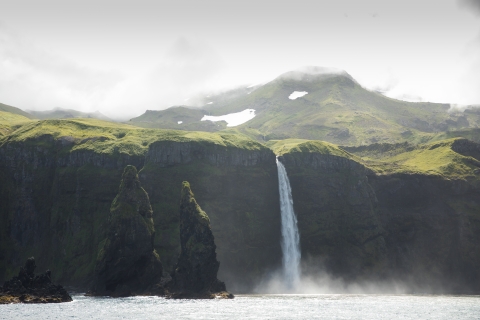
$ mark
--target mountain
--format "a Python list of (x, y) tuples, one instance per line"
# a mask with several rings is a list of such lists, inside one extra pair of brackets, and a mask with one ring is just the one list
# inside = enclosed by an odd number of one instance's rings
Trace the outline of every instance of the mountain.
[(132, 119), (127, 123), (137, 126), (147, 128), (155, 128), (170, 129), (194, 131), (203, 131), (212, 132), (221, 130), (226, 128), (226, 123), (222, 122), (200, 121), (204, 115), (209, 113), (207, 111), (199, 109), (193, 109), (183, 106), (175, 106), (167, 109), (158, 111), (154, 110), (148, 110), (141, 116)]
[(78, 118), (90, 118), (102, 120), (107, 121), (114, 121), (98, 111), (92, 112), (83, 112), (71, 109), (55, 108), (55, 109), (44, 111), (28, 111), (37, 118), (42, 120), (49, 119), (57, 119)]
[(26, 118), (31, 119), (35, 119), (35, 117), (31, 114), (24, 111), (18, 108), (1, 103), (0, 104), (0, 111), (5, 112), (11, 113), (13, 114), (20, 115)]
[[(480, 109), (474, 108), (464, 111), (450, 111), (450, 104), (444, 104), (423, 102), (413, 103), (389, 98), (379, 93), (370, 91), (364, 88), (345, 71), (320, 68), (308, 68), (285, 73), (268, 83), (240, 94), (238, 90), (236, 95), (210, 96), (209, 103), (201, 107), (210, 115), (218, 116), (242, 111), (246, 109), (254, 109), (256, 113), (255, 118), (228, 131), (241, 132), (260, 141), (267, 141), (273, 139), (297, 138), (322, 140), (343, 145), (366, 145), (374, 143), (393, 143), (405, 141), (426, 142), (435, 138), (437, 133), (476, 128), (480, 125)], [(191, 116), (190, 127), (200, 123), (201, 113), (194, 109), (181, 111)], [(289, 98), (293, 92), (302, 92), (307, 94), (294, 99)], [(149, 126), (162, 128), (165, 124), (158, 122)]]
[[(480, 110), (472, 109), (472, 113), (449, 112), (450, 104), (422, 103), (414, 103), (392, 99), (375, 92), (368, 91), (355, 81), (351, 76), (344, 72), (317, 74), (311, 74), (299, 71), (284, 74), (244, 97), (222, 104), (213, 104), (209, 111), (214, 115), (240, 111), (247, 108), (255, 109), (258, 116), (237, 128), (241, 131), (265, 137), (265, 140), (291, 138), (317, 139), (345, 145), (364, 145), (377, 142), (426, 141), (433, 133), (466, 128), (477, 127), (480, 123)], [(294, 100), (288, 98), (295, 91), (309, 93)]]

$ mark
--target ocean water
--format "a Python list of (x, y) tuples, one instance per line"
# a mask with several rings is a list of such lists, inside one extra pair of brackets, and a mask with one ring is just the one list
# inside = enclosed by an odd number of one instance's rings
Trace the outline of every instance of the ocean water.
[(370, 295), (338, 294), (306, 295), (238, 295), (234, 300), (172, 300), (156, 297), (107, 298), (89, 297), (77, 294), (72, 296), (74, 302), (57, 304), (33, 305), (20, 304), (12, 305), (0, 305), (0, 319), (450, 319), (480, 319), (480, 296), (407, 295)]

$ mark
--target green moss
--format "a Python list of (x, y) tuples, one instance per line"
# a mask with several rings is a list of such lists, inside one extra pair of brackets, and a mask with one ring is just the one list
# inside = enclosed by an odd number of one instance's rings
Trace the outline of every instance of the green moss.
[(186, 244), (186, 247), (189, 253), (192, 254), (193, 254), (204, 251), (205, 249), (205, 245), (202, 243), (196, 240), (194, 237), (190, 237)]
[(217, 145), (227, 147), (235, 147), (250, 150), (263, 150), (264, 146), (244, 136), (230, 133), (191, 132), (187, 131), (152, 129), (145, 129), (123, 124), (115, 123), (92, 119), (73, 119), (69, 120), (45, 120), (26, 124), (10, 135), (9, 142), (20, 142), (29, 144), (51, 146), (50, 136), (55, 140), (62, 138), (67, 138), (64, 148), (60, 152), (69, 152), (83, 150), (90, 150), (102, 154), (115, 154), (144, 155), (152, 142), (159, 141), (184, 142), (196, 142), (208, 145)]
[(328, 142), (315, 140), (293, 139), (288, 139), (284, 140), (273, 140), (269, 141), (266, 145), (274, 151), (278, 155), (282, 155), (288, 153), (300, 152), (307, 153), (315, 153), (338, 156), (348, 158), (348, 159), (355, 158), (354, 156), (335, 145)]
[(449, 178), (464, 178), (470, 176), (474, 176), (474, 171), (480, 167), (480, 161), (474, 158), (457, 153), (452, 149), (452, 145), (460, 138), (455, 138), (417, 146), (413, 150), (402, 152), (393, 156), (381, 159), (383, 161), (368, 161), (367, 164), (373, 169), (380, 174), (403, 173), (417, 173), (429, 175), (437, 175)]
[(182, 185), (182, 190), (181, 192), (182, 202), (187, 203), (193, 204), (194, 208), (193, 212), (191, 212), (198, 221), (204, 225), (208, 225), (210, 224), (210, 220), (208, 216), (201, 208), (197, 203), (191, 190), (189, 182), (183, 180)]

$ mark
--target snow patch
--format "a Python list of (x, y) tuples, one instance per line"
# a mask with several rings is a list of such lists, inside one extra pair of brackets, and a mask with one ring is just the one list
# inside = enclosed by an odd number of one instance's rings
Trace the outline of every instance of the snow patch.
[(210, 116), (204, 115), (201, 121), (205, 121), (207, 120), (215, 122), (218, 121), (226, 121), (227, 123), (227, 127), (232, 127), (237, 126), (246, 122), (252, 119), (256, 116), (255, 114), (255, 110), (253, 109), (245, 109), (243, 111), (220, 116)]
[(176, 123), (181, 124), (183, 123), (183, 121), (179, 121)]
[(291, 95), (290, 93), (289, 99), (294, 100), (300, 97), (302, 97), (307, 94), (309, 93), (305, 91), (294, 91)]

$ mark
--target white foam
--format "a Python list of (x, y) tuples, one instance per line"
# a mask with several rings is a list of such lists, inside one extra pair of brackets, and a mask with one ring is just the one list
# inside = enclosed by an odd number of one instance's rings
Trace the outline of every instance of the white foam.
[(183, 121), (179, 121), (176, 123), (181, 124), (183, 123)]
[(245, 109), (243, 111), (220, 116), (210, 116), (204, 115), (201, 121), (205, 121), (207, 120), (215, 122), (218, 121), (226, 121), (227, 123), (227, 127), (232, 127), (237, 126), (246, 122), (252, 119), (256, 116), (255, 114), (255, 110), (253, 109)]
[(294, 100), (300, 97), (302, 97), (307, 94), (309, 93), (305, 91), (294, 91), (291, 95), (290, 93), (289, 99)]
[(207, 103), (208, 105), (213, 104), (213, 102), (209, 102)]

